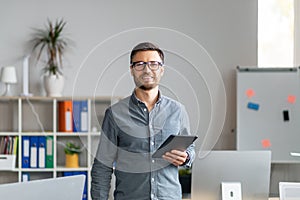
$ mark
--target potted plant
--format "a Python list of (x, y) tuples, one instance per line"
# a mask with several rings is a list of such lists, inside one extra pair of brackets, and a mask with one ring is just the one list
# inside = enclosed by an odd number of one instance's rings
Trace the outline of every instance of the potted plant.
[(62, 64), (63, 58), (66, 48), (68, 45), (68, 39), (63, 36), (63, 31), (65, 27), (66, 23), (63, 19), (52, 22), (48, 19), (47, 25), (46, 25), (45, 29), (34, 29), (35, 31), (32, 38), (29, 42), (33, 45), (32, 50), (33, 52), (37, 51), (37, 61), (39, 61), (42, 56), (46, 56), (46, 60), (44, 66), (44, 84), (47, 96), (62, 96), (62, 94), (64, 83), (64, 78), (62, 72)]
[(71, 141), (67, 142), (64, 149), (65, 155), (65, 167), (70, 168), (78, 168), (79, 166), (79, 154), (82, 151), (80, 145), (78, 145), (75, 143)]

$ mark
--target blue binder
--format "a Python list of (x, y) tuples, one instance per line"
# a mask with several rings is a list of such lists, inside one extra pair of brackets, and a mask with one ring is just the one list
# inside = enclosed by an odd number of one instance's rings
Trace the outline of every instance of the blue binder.
[(80, 126), (81, 132), (88, 132), (88, 101), (86, 100), (82, 101), (81, 102), (80, 118)]
[(73, 132), (81, 132), (81, 126), (80, 128), (81, 122), (80, 118), (81, 106), (81, 101), (73, 101)]
[(38, 136), (31, 136), (30, 139), (30, 168), (37, 168), (38, 166)]
[(41, 168), (45, 168), (46, 166), (46, 137), (44, 136), (39, 136), (38, 139), (38, 154), (37, 152), (38, 158), (38, 166), (36, 167)]
[(30, 175), (31, 174), (24, 172), (22, 174), (22, 182), (26, 182), (30, 181)]
[(71, 171), (66, 171), (68, 172), (63, 172), (63, 176), (73, 176), (73, 172)]
[(28, 136), (22, 136), (22, 168), (29, 168), (30, 166), (30, 137)]
[(87, 100), (83, 100), (81, 101), (73, 101), (73, 131), (76, 132), (88, 132), (88, 104)]

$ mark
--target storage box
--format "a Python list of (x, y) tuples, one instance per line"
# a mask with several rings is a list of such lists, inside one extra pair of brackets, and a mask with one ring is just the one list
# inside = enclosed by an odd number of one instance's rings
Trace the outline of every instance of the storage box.
[(15, 169), (16, 157), (16, 155), (8, 155), (0, 154), (0, 171), (7, 170), (11, 170)]

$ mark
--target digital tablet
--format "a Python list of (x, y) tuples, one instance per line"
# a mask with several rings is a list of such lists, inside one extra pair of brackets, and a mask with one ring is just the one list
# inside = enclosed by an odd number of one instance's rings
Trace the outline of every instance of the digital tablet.
[(179, 150), (184, 151), (198, 138), (197, 136), (185, 135), (170, 135), (160, 146), (154, 153), (152, 156), (154, 158), (161, 158), (166, 152), (170, 152), (172, 150)]

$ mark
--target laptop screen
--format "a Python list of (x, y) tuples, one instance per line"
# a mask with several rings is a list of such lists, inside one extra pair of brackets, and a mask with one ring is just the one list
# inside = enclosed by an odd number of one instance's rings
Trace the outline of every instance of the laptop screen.
[(271, 160), (271, 151), (213, 151), (205, 153), (200, 159), (199, 155), (195, 160), (192, 169), (192, 192), (191, 190), (192, 199), (203, 200), (218, 200), (222, 199), (221, 189), (221, 182), (237, 182), (241, 183), (242, 197), (243, 200), (268, 200), (269, 191)]

